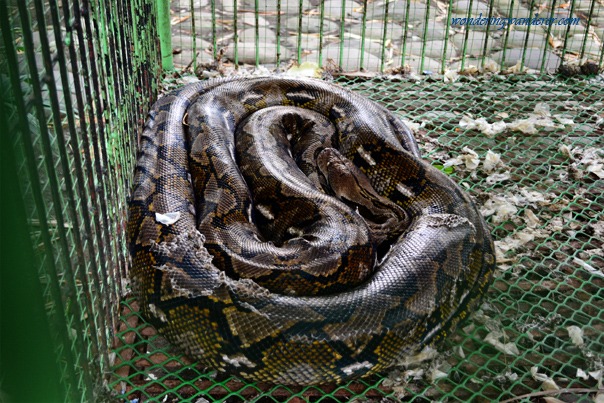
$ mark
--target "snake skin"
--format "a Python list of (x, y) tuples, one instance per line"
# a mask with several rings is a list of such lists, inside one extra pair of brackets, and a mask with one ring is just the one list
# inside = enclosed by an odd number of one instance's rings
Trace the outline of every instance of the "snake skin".
[(427, 345), (437, 345), (477, 306), (490, 283), (495, 264), (493, 244), (486, 224), (470, 198), (447, 176), (420, 159), (419, 150), (408, 128), (386, 109), (354, 93), (319, 80), (265, 77), (249, 79), (224, 79), (190, 84), (163, 97), (153, 107), (142, 137), (129, 213), (128, 234), (133, 263), (130, 276), (143, 313), (168, 340), (208, 367), (242, 376), (249, 380), (302, 385), (335, 382), (379, 372)]

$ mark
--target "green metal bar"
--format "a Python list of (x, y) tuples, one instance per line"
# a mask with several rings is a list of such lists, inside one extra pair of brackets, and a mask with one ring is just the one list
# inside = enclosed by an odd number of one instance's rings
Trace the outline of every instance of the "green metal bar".
[[(587, 39), (589, 35), (589, 28), (593, 15), (596, 0), (592, 0), (590, 5), (590, 9), (586, 23), (586, 27), (582, 42), (580, 58), (582, 59), (584, 56), (587, 43)], [(568, 17), (572, 17), (574, 10), (575, 1), (571, 2), (571, 10)], [(567, 32), (567, 36), (570, 29), (570, 23)]]
[[(102, 74), (104, 64), (98, 62), (104, 56), (103, 52), (106, 45), (103, 41), (107, 40), (107, 36), (99, 32), (108, 29), (105, 25), (99, 27), (99, 21), (103, 21), (102, 11), (108, 11), (102, 7), (92, 8), (92, 4), (82, 1), (86, 5), (81, 11), (75, 6), (74, 11), (76, 20), (83, 20), (83, 30), (78, 32), (80, 43), (87, 43), (88, 47), (80, 46), (80, 60), (84, 63), (89, 60), (89, 65), (84, 65), (84, 69), (88, 69), (88, 74), (84, 74), (84, 86), (88, 103), (85, 108), (88, 113), (89, 122), (87, 126), (88, 130), (82, 133), (87, 136), (85, 148), (88, 160), (87, 165), (94, 173), (88, 185), (93, 188), (92, 193), (96, 195), (95, 216), (100, 216), (99, 229), (101, 235), (97, 246), (102, 254), (100, 260), (102, 265), (97, 269), (102, 273), (100, 276), (101, 292), (105, 297), (107, 301), (111, 301), (109, 282), (107, 275), (115, 265), (113, 253), (110, 249), (112, 237), (107, 229), (111, 228), (108, 205), (110, 190), (107, 183), (97, 179), (103, 177), (108, 167), (105, 146), (103, 140), (106, 134), (103, 114), (104, 104), (109, 96), (106, 91), (106, 85), (105, 78)], [(83, 10), (87, 18), (83, 18)], [(94, 47), (95, 39), (98, 46)], [(100, 51), (96, 47), (101, 47)]]
[[(462, 56), (460, 67), (460, 71), (463, 71), (465, 67), (466, 53), (469, 38), (469, 34), (470, 30), (468, 25), (466, 25), (465, 28), (464, 35), (464, 39), (462, 49), (462, 53), (461, 58)], [(469, 3), (467, 12), (466, 17), (468, 21), (471, 16), (472, 8), (474, 0), (469, 0)], [(453, 3), (450, 3), (450, 7), (451, 5)], [(423, 59), (422, 62), (423, 64)]]
[[(404, 22), (403, 42), (401, 48), (401, 67), (403, 67), (405, 62), (406, 55), (406, 49), (408, 33), (408, 25), (410, 9), (411, 0), (407, 0)], [(367, 0), (364, 0), (366, 5)], [(450, 10), (451, 6), (449, 6)]]
[[(380, 68), (380, 72), (383, 72), (384, 63), (386, 46), (387, 28), (388, 22), (389, 8), (390, 2), (385, 2), (386, 5), (384, 19), (384, 25), (382, 35), (382, 43), (381, 52), (380, 57), (381, 55)], [(361, 53), (361, 69), (363, 65), (364, 52), (363, 50)]]
[[(109, 129), (121, 120), (123, 106), (122, 101), (132, 69), (127, 67), (127, 63), (129, 52), (126, 52), (126, 44), (124, 40), (124, 24), (129, 24), (128, 14), (120, 7), (121, 0), (102, 0), (110, 2), (107, 6), (99, 8), (98, 16), (105, 26), (108, 54), (103, 56), (112, 61), (106, 66), (101, 65), (99, 70), (102, 88), (107, 98), (107, 102), (115, 107), (104, 110), (102, 114), (105, 118), (99, 126), (101, 135), (97, 141), (102, 159), (102, 167), (107, 172), (106, 176), (109, 180), (105, 181), (105, 187), (109, 206), (107, 213), (108, 231), (113, 234), (118, 233), (117, 220), (111, 206), (114, 201), (118, 199), (118, 187), (120, 171), (115, 168), (116, 164), (112, 153), (113, 132)], [(114, 280), (108, 283), (106, 292), (109, 297), (120, 294), (118, 286), (121, 282), (121, 273), (117, 270), (118, 266), (116, 260), (119, 255), (118, 244), (112, 237), (109, 246), (109, 253), (111, 264), (106, 265), (106, 271), (101, 274)], [(107, 337), (111, 336), (107, 330)]]
[[(318, 66), (322, 66), (322, 57), (323, 41), (324, 19), (324, 6), (325, 0), (321, 0), (320, 3), (320, 20), (319, 41), (319, 51)], [(344, 10), (344, 4), (341, 9)], [(342, 20), (342, 24), (344, 22), (343, 18)], [(345, 0), (341, 1), (345, 2)]]
[(197, 71), (198, 58), (197, 45), (197, 39), (198, 35), (197, 33), (195, 20), (194, 9), (194, 0), (190, 0), (189, 6), (191, 11), (192, 37), (192, 42), (193, 72)]
[[(550, 13), (550, 18), (552, 18), (554, 13), (554, 11), (556, 8), (557, 0), (552, 0), (551, 8)], [(548, 24), (546, 35), (546, 38), (549, 38), (551, 33), (552, 25)], [(541, 71), (543, 71), (545, 60), (545, 58), (542, 62), (542, 66)], [(562, 58), (564, 57), (565, 47), (564, 45), (563, 51)], [(548, 46), (547, 41), (543, 48), (547, 48)]]
[(259, 51), (259, 0), (254, 0), (255, 14), (254, 12), (255, 22), (255, 64), (256, 68), (258, 68), (260, 64)]
[[(502, 54), (500, 69), (500, 71), (503, 71), (504, 69), (506, 53), (507, 53), (507, 46), (511, 25), (509, 24), (508, 23), (505, 29), (506, 31), (504, 35)], [(508, 11), (508, 22), (512, 17), (514, 15), (512, 15), (514, 7), (514, 1), (516, 0), (511, 0), (510, 7)]]
[[(488, 45), (491, 40), (491, 38), (489, 34), (491, 30), (491, 26), (489, 22), (486, 28), (485, 35), (486, 40), (483, 46), (483, 52), (481, 58), (481, 68), (484, 69), (488, 52)], [(492, 16), (493, 18), (493, 12), (495, 8), (494, 1), (495, 0), (490, 0), (489, 3), (489, 7), (488, 20), (490, 23)]]
[[(362, 17), (361, 28), (361, 58), (360, 63), (362, 67), (363, 62), (365, 45), (366, 33), (366, 12), (365, 12), (364, 12)], [(342, 8), (343, 17), (341, 18), (344, 18), (345, 0), (341, 0), (343, 1)], [(364, 0), (363, 7), (364, 10), (366, 11), (367, 4), (367, 0)], [(342, 26), (344, 25), (342, 19)]]
[(162, 69), (169, 71), (175, 70), (174, 69), (172, 50), (172, 41), (170, 15), (170, 0), (157, 0), (156, 4), (157, 6), (157, 21), (158, 33), (160, 40), (162, 59)]
[[(302, 43), (302, 29), (303, 7), (303, 2), (301, 1), (300, 0), (299, 5), (298, 22), (297, 33), (298, 37), (297, 44), (297, 61), (299, 65), (301, 63)], [(280, 0), (278, 0), (280, 5)]]
[[(531, 15), (534, 5), (534, 0), (531, 0), (529, 7), (530, 12), (529, 15), (529, 23), (527, 27), (526, 33), (523, 45), (523, 52), (521, 64), (521, 69), (523, 65), (524, 67), (524, 62), (527, 49), (530, 32), (531, 27), (530, 20), (533, 16)], [(542, 56), (542, 62), (541, 71), (539, 72), (543, 73), (543, 71), (545, 60), (545, 55), (547, 50), (547, 46), (544, 46)]]
[(211, 9), (211, 16), (212, 38), (213, 60), (217, 60), (218, 55), (217, 44), (217, 39), (216, 16), (216, 0), (212, 0), (210, 1)]
[(278, 73), (280, 71), (281, 59), (281, 0), (277, 0), (277, 15), (276, 28), (277, 32), (276, 34), (277, 42), (276, 47), (277, 53), (276, 57), (277, 71)]
[[(445, 28), (445, 32), (443, 52), (443, 56), (441, 62), (441, 69), (439, 73), (444, 74), (446, 66), (447, 51), (449, 43), (449, 37), (451, 17), (452, 1), (453, 0), (449, 0), (449, 7), (447, 7), (447, 14)], [(428, 25), (426, 24), (423, 30), (428, 31)]]
[[(424, 63), (426, 46), (426, 42), (428, 29), (427, 30), (428, 23), (430, 20), (430, 10), (429, 3), (427, 3), (425, 19), (424, 20), (424, 24), (426, 28), (424, 31), (422, 39), (422, 45), (420, 58), (421, 58), (420, 72), (424, 72)], [(443, 54), (443, 58), (446, 58), (446, 54), (447, 53)]]
[(234, 28), (233, 26), (234, 32), (234, 59), (235, 69), (237, 70), (239, 69), (238, 40), (238, 23), (237, 19), (238, 9), (238, 0), (233, 0), (233, 12), (234, 22), (233, 20)]
[[(345, 32), (344, 27), (345, 9), (344, 4), (345, 6), (345, 0), (341, 0), (343, 1), (342, 6), (341, 16), (340, 33), (339, 32), (340, 44), (338, 66), (342, 66), (343, 64), (344, 46), (344, 40), (343, 42)], [(364, 10), (364, 17), (366, 14), (366, 7)]]
[(598, 65), (600, 68), (601, 69), (604, 63), (604, 41), (602, 41), (602, 45), (600, 51), (600, 58), (598, 64)]

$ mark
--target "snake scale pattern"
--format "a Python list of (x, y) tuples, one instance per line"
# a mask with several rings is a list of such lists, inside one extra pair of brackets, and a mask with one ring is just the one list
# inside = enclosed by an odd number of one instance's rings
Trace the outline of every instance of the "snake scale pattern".
[(130, 275), (144, 315), (172, 343), (208, 367), (256, 381), (302, 385), (338, 382), (382, 371), (406, 355), (415, 353), (427, 345), (437, 345), (478, 305), (490, 283), (495, 264), (493, 244), (486, 224), (470, 198), (447, 176), (423, 161), (409, 129), (385, 108), (339, 86), (313, 79), (263, 77), (244, 79), (220, 79), (190, 84), (163, 97), (154, 105), (142, 136), (129, 210), (128, 236), (133, 262)]

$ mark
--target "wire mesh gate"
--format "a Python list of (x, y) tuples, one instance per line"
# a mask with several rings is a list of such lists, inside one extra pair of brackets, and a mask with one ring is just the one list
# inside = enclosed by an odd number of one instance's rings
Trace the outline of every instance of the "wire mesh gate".
[[(563, 3), (509, 2), (348, 2), (233, 2), (175, 1), (158, 14), (156, 5), (146, 1), (51, 1), (1, 2), (2, 50), (0, 77), (3, 81), (2, 114), (8, 117), (9, 131), (21, 187), (40, 280), (55, 334), (68, 400), (165, 401), (401, 401), (487, 401), (554, 396), (566, 402), (593, 395), (602, 388), (604, 339), (603, 209), (604, 81), (595, 73), (602, 65), (601, 4), (595, 1)], [(426, 352), (426, 361), (409, 362), (381, 376), (337, 386), (295, 388), (276, 385), (249, 384), (199, 368), (169, 347), (137, 314), (138, 307), (129, 294), (124, 228), (136, 143), (146, 112), (160, 90), (192, 79), (188, 76), (161, 78), (157, 26), (161, 27), (164, 65), (171, 65), (168, 49), (173, 48), (174, 63), (206, 77), (251, 65), (258, 71), (289, 68), (292, 61), (318, 63), (341, 84), (387, 106), (410, 123), (426, 158), (470, 190), (490, 223), (497, 243), (499, 272), (483, 308), (455, 334), (442, 352)], [(503, 35), (448, 23), (454, 13), (469, 16), (485, 11), (490, 15), (516, 16), (531, 10), (580, 18), (580, 27), (505, 28)], [(476, 71), (522, 73), (526, 67), (541, 74), (475, 76)], [(562, 78), (542, 74), (560, 66), (562, 60), (570, 65)], [(538, 32), (544, 41), (527, 47)], [(506, 46), (517, 38), (522, 47)]]

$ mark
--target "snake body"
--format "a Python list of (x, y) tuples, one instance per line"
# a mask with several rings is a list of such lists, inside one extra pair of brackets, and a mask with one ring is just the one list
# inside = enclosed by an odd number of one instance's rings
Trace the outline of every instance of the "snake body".
[(418, 148), (408, 128), (386, 109), (354, 93), (319, 80), (265, 77), (248, 79), (224, 79), (190, 84), (163, 97), (153, 106), (141, 142), (130, 205), (128, 232), (133, 263), (130, 275), (144, 315), (173, 343), (204, 365), (252, 380), (301, 385), (341, 381), (378, 372), (429, 344), (438, 344), (478, 304), (491, 280), (495, 262), (489, 230), (472, 201), (450, 178), (421, 160)]

